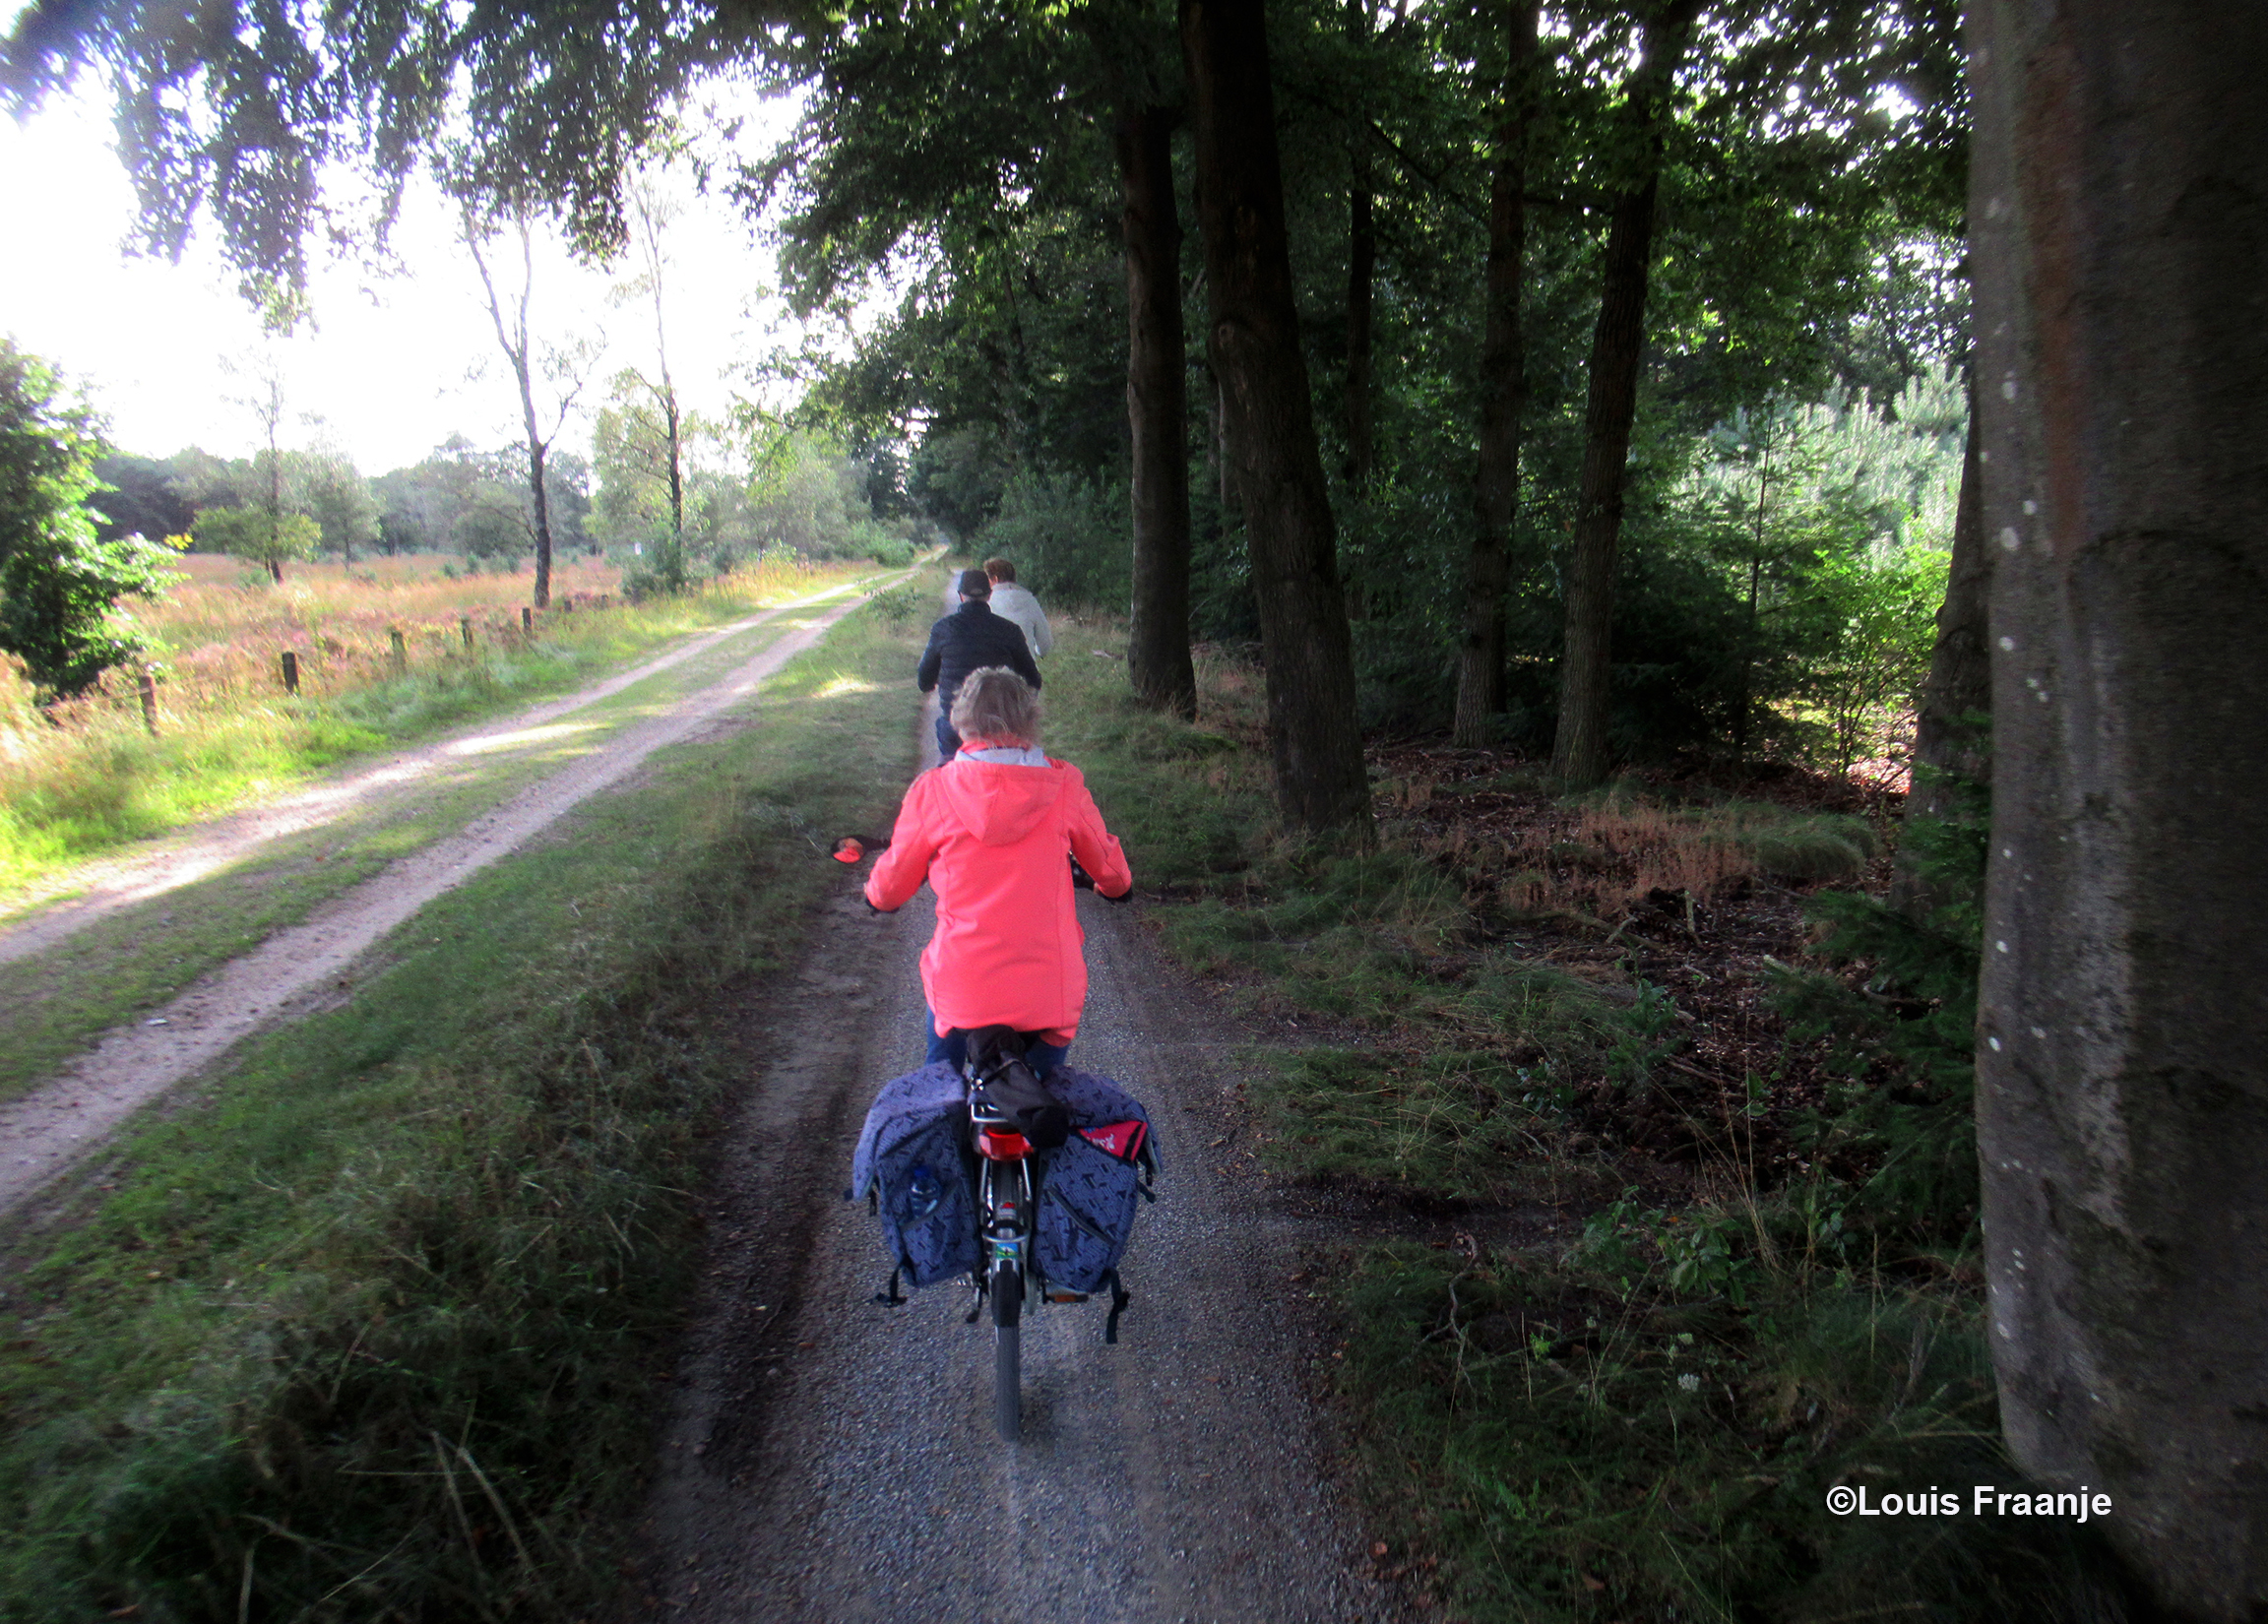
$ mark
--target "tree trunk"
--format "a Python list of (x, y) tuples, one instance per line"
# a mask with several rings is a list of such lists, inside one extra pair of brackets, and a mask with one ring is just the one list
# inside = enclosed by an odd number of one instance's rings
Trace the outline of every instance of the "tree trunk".
[(664, 415), (668, 466), (667, 473), (670, 513), (670, 546), (668, 569), (672, 591), (684, 586), (685, 572), (680, 416), (678, 403), (669, 380), (665, 360), (662, 364)]
[(1768, 418), (1762, 439), (1758, 499), (1751, 538), (1750, 570), (1745, 601), (1740, 669), (1736, 685), (1732, 733), (1735, 761), (1745, 761), (1753, 704), (1753, 693), (1760, 616), (1761, 568), (1764, 563), (1770, 483), (1770, 460), (1774, 445), (1772, 420)]
[(1179, 275), (1180, 233), (1172, 185), (1170, 139), (1174, 120), (1167, 108), (1132, 103), (1121, 109), (1114, 134), (1124, 199), (1122, 227), (1129, 321), (1127, 402), (1132, 453), (1132, 623), (1127, 652), (1130, 683), (1143, 705), (1193, 718), (1197, 700), (1189, 636), (1191, 559), (1184, 337)]
[(1667, 98), (1689, 36), (1699, 0), (1674, 0), (1646, 26), (1641, 65), (1634, 73), (1626, 104), (1642, 179), (1614, 199), (1605, 254), (1601, 309), (1592, 351), (1578, 515), (1566, 582), (1565, 623), (1553, 771), (1577, 784), (1597, 781), (1606, 771), (1613, 587), (1623, 507), (1626, 460), (1635, 413)]
[(2112, 0), (1971, 0), (1976, 140), (1971, 183), (1984, 533), (1995, 553), (1990, 593), (1995, 791), (1979, 1023), (1979, 1127), (1992, 1345), (2007, 1442), (2019, 1467), (2051, 1486), (2107, 1492), (2116, 1511), (2100, 1524), (2178, 1616), (2231, 1621), (2268, 1616), (2268, 10)]
[(549, 604), (552, 556), (552, 540), (548, 521), (547, 495), (545, 481), (546, 444), (532, 435), (529, 447), (536, 556), (533, 600), (537, 607)]
[(1219, 378), (1236, 492), (1243, 504), (1253, 590), (1262, 631), (1270, 736), (1279, 810), (1287, 826), (1295, 830), (1369, 829), (1367, 783), (1356, 718), (1350, 627), (1336, 569), (1334, 529), (1316, 438), (1292, 286), (1261, 0), (1180, 0), (1180, 26), (1194, 113), (1198, 193), (1211, 317), (1209, 348)]
[(1373, 292), (1376, 255), (1372, 184), (1367, 163), (1358, 163), (1350, 208), (1347, 364), (1345, 406), (1347, 441), (1346, 477), (1357, 490), (1368, 483), (1375, 465), (1375, 436), (1372, 406)]
[(506, 348), (513, 363), (521, 395), (531, 472), (532, 495), (536, 520), (536, 564), (532, 602), (536, 608), (549, 605), (552, 552), (542, 472), (547, 447), (538, 427), (524, 331), (520, 349)]
[[(1944, 818), (1956, 810), (1954, 788), (1940, 774), (1989, 781), (1991, 679), (1987, 627), (1992, 559), (1984, 537), (1979, 458), (1980, 430), (1974, 380), (1946, 597), (1938, 610), (1930, 670), (1917, 698), (1915, 768), (1905, 813), (1909, 826), (1918, 818)], [(1893, 875), (1890, 902), (1909, 916), (1925, 919), (1938, 902), (1902, 850)]]
[(1538, 32), (1539, 0), (1512, 0), (1505, 12), (1509, 56), (1491, 183), (1483, 345), (1480, 366), (1480, 432), (1476, 493), (1476, 525), (1470, 558), (1452, 742), (1469, 747), (1486, 743), (1490, 720), (1505, 711), (1506, 596), (1510, 579), (1511, 533), (1519, 499), (1522, 419), (1527, 397), (1521, 302), (1524, 284), (1526, 148), (1535, 99), (1531, 80)]
[[(1367, 122), (1358, 108), (1350, 140), (1351, 178), (1347, 297), (1347, 346), (1344, 411), (1347, 442), (1344, 473), (1350, 485), (1359, 491), (1371, 478), (1375, 460), (1372, 388), (1373, 322), (1376, 238), (1373, 216), (1373, 174), (1369, 159)], [(1350, 28), (1358, 42), (1368, 39), (1367, 0), (1348, 0)]]

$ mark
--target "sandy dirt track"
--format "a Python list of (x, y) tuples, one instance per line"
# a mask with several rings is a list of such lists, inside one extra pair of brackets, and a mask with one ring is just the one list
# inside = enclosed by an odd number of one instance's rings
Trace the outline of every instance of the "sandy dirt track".
[[(75, 868), (58, 884), (76, 893), (17, 924), (0, 926), (0, 965), (38, 954), (116, 910), (187, 885), (236, 863), (277, 839), (324, 825), (377, 797), (414, 785), (455, 761), (482, 752), (498, 739), (539, 727), (602, 700), (792, 610), (793, 604), (774, 607), (687, 639), (657, 657), (574, 693), (414, 750), (398, 753), (358, 771), (331, 779), (175, 835), (141, 843), (129, 853)], [(36, 907), (55, 888), (18, 899), (13, 907)]]
[[(308, 1004), (358, 956), (429, 902), (525, 843), (581, 801), (622, 780), (658, 749), (683, 740), (723, 711), (750, 702), (761, 682), (817, 641), (860, 600), (850, 599), (817, 614), (811, 623), (775, 641), (720, 680), (684, 697), (662, 715), (624, 729), (595, 750), (451, 836), (406, 857), (198, 982), (143, 1024), (114, 1030), (55, 1078), (0, 1108), (0, 1214), (13, 1213), (104, 1142), (128, 1117), (251, 1034)], [(773, 611), (703, 637), (609, 682), (515, 718), (505, 726), (524, 729), (599, 698), (783, 611)], [(361, 776), (366, 784), (389, 768)], [(222, 841), (251, 838), (247, 830)]]
[(1120, 1078), (1152, 1108), (1165, 1157), (1159, 1203), (1142, 1211), (1125, 1268), (1134, 1298), (1116, 1346), (1103, 1343), (1102, 1302), (1027, 1313), (1024, 1441), (1002, 1445), (990, 1422), (991, 1330), (961, 1323), (970, 1295), (957, 1285), (916, 1292), (903, 1309), (871, 1303), (888, 1271), (868, 1208), (842, 1200), (858, 1122), (880, 1080), (917, 1065), (921, 1005), (914, 959), (931, 926), (926, 894), (892, 919), (869, 915), (848, 874), (795, 987), (749, 1014), (752, 1051), (768, 1056), (720, 1151), (707, 1296), (678, 1368), (642, 1570), (622, 1616), (671, 1616), (705, 1624), (855, 1620), (1017, 1624), (1381, 1621), (1405, 1617), (1399, 1595), (1378, 1582), (1309, 1389), (1315, 1362), (1329, 1359), (1297, 1275), (1306, 1226), (1279, 1210), (1236, 1146), (1242, 1117), (1223, 1055), (1239, 1038), (1162, 968), (1129, 912), (1082, 897), (1093, 986), (1073, 1063)]

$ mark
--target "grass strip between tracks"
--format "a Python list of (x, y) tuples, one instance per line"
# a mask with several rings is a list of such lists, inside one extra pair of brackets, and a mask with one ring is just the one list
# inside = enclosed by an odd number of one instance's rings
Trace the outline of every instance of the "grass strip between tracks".
[(868, 608), (766, 684), (749, 728), (657, 754), (634, 785), (584, 804), (543, 843), (501, 861), (429, 906), (379, 949), (388, 962), (343, 1008), (253, 1042), (204, 1094), (131, 1140), (117, 1185), (8, 1279), (0, 1352), (0, 1618), (21, 1621), (573, 1617), (608, 1590), (651, 1446), (652, 1355), (673, 1334), (695, 1248), (690, 1203), (716, 1108), (738, 1078), (721, 1028), (749, 978), (792, 961), (808, 904), (843, 876), (823, 855), (827, 836), (887, 818), (913, 760), (912, 632)]
[[(1604, 989), (1527, 957), (1541, 890), (1604, 868), (1611, 841), (1648, 833), (1663, 848), (1823, 878), (1846, 830), (1833, 820), (1756, 805), (1624, 806), (1595, 794), (1554, 803), (1596, 839), (1549, 847), (1550, 873), (1502, 873), (1503, 832), (1460, 828), (1417, 786), (1374, 779), (1382, 831), (1375, 846), (1287, 842), (1274, 832), (1257, 670), (1228, 658), (1200, 657), (1196, 723), (1142, 712), (1125, 689), (1120, 627), (1066, 627), (1049, 669), (1050, 749), (1080, 764), (1129, 856), (1163, 947), (1261, 1026), (1305, 1025), (1257, 1052), (1260, 1156), (1278, 1175), (1404, 1207), (1411, 1238), (1362, 1248), (1317, 1235), (1311, 1275), (1332, 1284), (1347, 1340), (1328, 1376), (1351, 1405), (1384, 1568), (1418, 1585), (1450, 1620), (1564, 1624), (1645, 1619), (2063, 1619), (2125, 1617), (2101, 1530), (2065, 1520), (1973, 1515), (1971, 1488), (2030, 1489), (2001, 1451), (1976, 1258), (1974, 1143), (1966, 1131), (1976, 956), (1974, 914), (1917, 927), (1852, 892), (1821, 894), (1809, 906), (1859, 974), (1782, 969), (1772, 994), (1805, 1041), (1829, 1036), (1839, 1053), (1826, 1094), (1797, 1125), (1808, 1160), (1773, 1172), (1720, 1149), (1678, 1197), (1621, 1189), (1647, 1162), (1605, 1151), (1657, 1098), (1689, 1032), (1669, 990), (1631, 974)], [(1832, 1517), (1826, 1489), (1959, 1495), (1962, 1516)], [(1561, 1239), (1487, 1246), (1459, 1231), (1555, 1208)], [(1564, 888), (1551, 905), (1610, 954), (1618, 928), (1568, 906)], [(1941, 896), (1976, 884), (1950, 857), (1931, 882)], [(1940, 830), (1946, 854), (1979, 836)], [(1755, 1143), (1728, 1122), (1728, 1146)]]

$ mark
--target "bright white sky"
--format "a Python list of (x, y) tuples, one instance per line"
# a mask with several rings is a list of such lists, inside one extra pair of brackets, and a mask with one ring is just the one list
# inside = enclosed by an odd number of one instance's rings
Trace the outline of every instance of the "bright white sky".
[[(0, 219), (17, 222), (15, 245), (0, 257), (0, 329), (85, 385), (122, 452), (161, 458), (193, 443), (223, 457), (248, 455), (260, 433), (251, 412), (227, 399), (252, 392), (220, 362), (252, 359), (267, 342), (207, 230), (177, 265), (124, 256), (136, 199), (114, 152), (104, 93), (91, 81), (24, 125), (0, 118)], [(429, 182), (412, 190), (393, 242), (406, 270), (384, 278), (353, 264), (321, 264), (312, 275), (316, 330), (276, 344), (284, 365), (291, 445), (322, 438), (346, 450), (366, 475), (415, 462), (456, 430), (486, 449), (520, 438), (518, 393), (495, 343), (470, 257), (454, 239), (454, 218)], [(682, 178), (683, 211), (666, 238), (671, 373), (689, 407), (715, 413), (727, 405), (735, 384), (731, 369), (798, 337), (782, 304), (766, 291), (776, 282), (775, 255), (724, 198), (695, 196)], [(651, 303), (609, 304), (607, 293), (636, 269), (627, 262), (613, 273), (576, 265), (554, 241), (539, 241), (532, 326), (538, 340), (603, 335), (608, 347), (561, 443), (588, 453), (591, 415), (605, 395), (605, 379), (624, 366), (654, 367)], [(762, 156), (793, 125), (795, 104), (747, 98), (737, 152)], [(498, 243), (500, 284), (518, 276), (517, 244)]]

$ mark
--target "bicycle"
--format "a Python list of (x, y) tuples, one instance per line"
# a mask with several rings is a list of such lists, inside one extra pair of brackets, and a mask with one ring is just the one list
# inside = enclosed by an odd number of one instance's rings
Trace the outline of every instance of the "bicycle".
[[(1002, 1441), (1017, 1443), (1021, 1430), (1021, 1333), (1025, 1306), (1041, 1302), (1084, 1303), (1089, 1293), (1048, 1290), (1034, 1247), (1040, 1177), (1040, 1157), (1061, 1146), (1070, 1134), (1070, 1113), (1045, 1091), (1026, 1060), (1026, 1048), (1040, 1035), (991, 1027), (959, 1032), (965, 1039), (962, 1068), (969, 1116), (966, 1149), (975, 1171), (978, 1263), (972, 1281), (975, 1299), (963, 1322), (974, 1325), (989, 1310), (994, 1332), (994, 1419)], [(830, 854), (852, 866), (888, 844), (887, 841), (845, 836)], [(1074, 887), (1093, 890), (1093, 879), (1073, 860)]]
[(1026, 1300), (1085, 1302), (1084, 1293), (1048, 1293), (1034, 1248), (1038, 1195), (1036, 1156), (1060, 1145), (1068, 1134), (1068, 1114), (1048, 1096), (1022, 1058), (1024, 1036), (994, 1028), (970, 1033), (963, 1076), (968, 1080), (971, 1141), (977, 1161), (977, 1213), (980, 1234), (979, 1267), (974, 1284), (976, 1298), (964, 1322), (974, 1324), (988, 1306), (994, 1330), (994, 1407), (996, 1428), (1004, 1442), (1017, 1442), (1021, 1426), (1021, 1324)]

